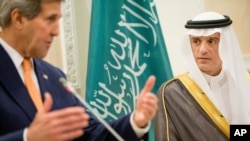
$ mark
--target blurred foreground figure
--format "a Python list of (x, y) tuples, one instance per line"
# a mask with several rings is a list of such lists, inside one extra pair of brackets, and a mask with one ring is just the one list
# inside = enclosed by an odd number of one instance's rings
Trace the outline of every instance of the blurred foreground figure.
[[(91, 113), (87, 112), (85, 108), (77, 98), (72, 94), (66, 91), (59, 81), (60, 78), (65, 78), (65, 74), (58, 68), (41, 59), (46, 56), (54, 37), (59, 34), (59, 20), (61, 16), (61, 2), (64, 0), (0, 0), (0, 26), (2, 30), (0, 33), (0, 141), (67, 141), (71, 140), (92, 141), (115, 141), (118, 139), (106, 129)], [(151, 76), (146, 83), (137, 100), (135, 111), (109, 124), (121, 137), (121, 140), (132, 141), (146, 140), (151, 120), (155, 116), (158, 106), (158, 99), (151, 91), (155, 82), (155, 77)]]

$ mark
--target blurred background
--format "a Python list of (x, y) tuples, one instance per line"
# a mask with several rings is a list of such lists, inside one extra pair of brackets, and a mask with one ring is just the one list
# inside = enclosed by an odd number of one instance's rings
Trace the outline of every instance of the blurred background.
[[(205, 11), (214, 11), (229, 16), (233, 21), (233, 27), (238, 38), (247, 68), (250, 72), (250, 16), (248, 15), (250, 12), (250, 0), (184, 0), (155, 0), (156, 7), (166, 45), (172, 69), (174, 75), (184, 72), (185, 70), (182, 60), (183, 60), (180, 51), (180, 45), (185, 31), (184, 25), (187, 20), (191, 19), (198, 14)], [(91, 0), (65, 0), (62, 7), (63, 17), (61, 20), (61, 35), (55, 39), (48, 55), (45, 59), (62, 69), (66, 74), (72, 78), (71, 80), (74, 81), (74, 85), (82, 96), (84, 97), (86, 76), (88, 52), (91, 12)]]

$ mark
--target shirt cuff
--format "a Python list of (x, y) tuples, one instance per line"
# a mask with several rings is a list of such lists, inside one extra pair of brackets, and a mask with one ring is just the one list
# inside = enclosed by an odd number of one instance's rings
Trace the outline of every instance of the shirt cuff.
[(149, 122), (147, 126), (145, 128), (141, 128), (136, 125), (133, 119), (134, 113), (135, 112), (133, 112), (130, 117), (130, 123), (132, 127), (132, 128), (137, 136), (138, 138), (142, 138), (144, 135), (145, 134), (149, 131), (150, 126), (151, 122)]
[(26, 127), (23, 132), (23, 141), (27, 141), (27, 133), (28, 129)]

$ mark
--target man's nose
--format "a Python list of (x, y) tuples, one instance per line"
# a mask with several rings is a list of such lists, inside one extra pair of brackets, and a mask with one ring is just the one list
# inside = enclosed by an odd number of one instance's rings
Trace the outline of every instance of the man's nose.
[(200, 52), (202, 53), (206, 53), (208, 48), (208, 46), (206, 42), (202, 42), (200, 46)]
[(54, 36), (58, 36), (59, 34), (59, 23), (56, 23), (52, 29), (51, 34)]

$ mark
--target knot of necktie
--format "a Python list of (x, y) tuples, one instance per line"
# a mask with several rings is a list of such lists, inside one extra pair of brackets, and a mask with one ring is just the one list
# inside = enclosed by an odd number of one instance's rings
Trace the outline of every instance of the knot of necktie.
[(22, 63), (22, 67), (23, 65), (24, 72), (28, 72), (26, 71), (30, 72), (31, 70), (31, 63), (30, 59), (26, 58), (25, 57)]

